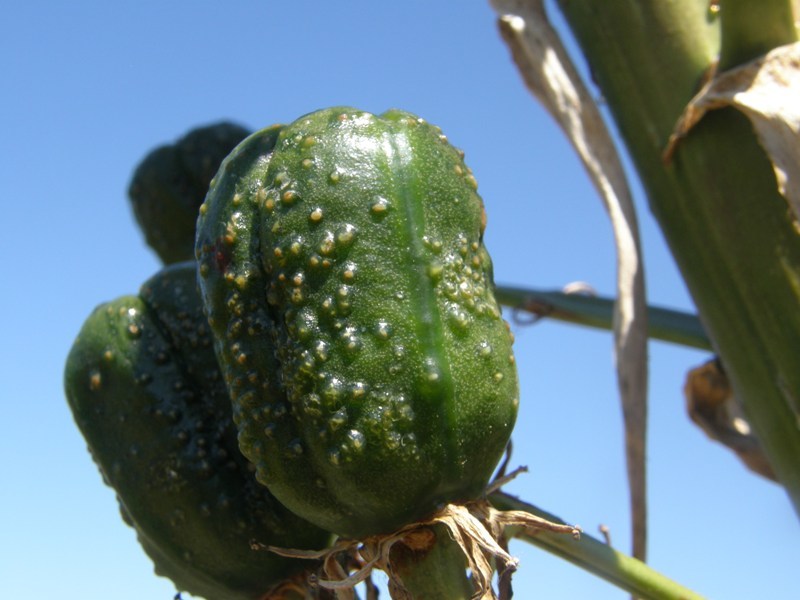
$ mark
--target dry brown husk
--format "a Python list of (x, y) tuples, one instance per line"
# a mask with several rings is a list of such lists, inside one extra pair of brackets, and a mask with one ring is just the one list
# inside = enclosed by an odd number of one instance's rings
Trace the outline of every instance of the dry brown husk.
[[(389, 534), (372, 536), (362, 540), (340, 539), (332, 547), (317, 551), (312, 551), (265, 546), (261, 547), (287, 557), (322, 560), (322, 574), (313, 584), (324, 589), (335, 591), (338, 600), (355, 600), (355, 586), (367, 581), (368, 593), (375, 593), (370, 578), (375, 568), (384, 572), (388, 575), (391, 598), (398, 600), (414, 600), (393, 565), (391, 550), (397, 544), (403, 544), (414, 549), (432, 543), (431, 527), (442, 525), (451, 538), (463, 551), (474, 588), (473, 600), (504, 600), (502, 589), (511, 587), (502, 585), (499, 598), (492, 585), (492, 579), (496, 568), (500, 581), (507, 580), (517, 567), (519, 561), (505, 550), (503, 534), (506, 527), (523, 528), (529, 532), (546, 531), (569, 534), (578, 538), (581, 532), (577, 527), (553, 522), (523, 511), (500, 511), (494, 508), (484, 496), (478, 500), (462, 504), (447, 504), (427, 519), (407, 525)], [(492, 485), (487, 491), (487, 495), (516, 474), (512, 475)]]

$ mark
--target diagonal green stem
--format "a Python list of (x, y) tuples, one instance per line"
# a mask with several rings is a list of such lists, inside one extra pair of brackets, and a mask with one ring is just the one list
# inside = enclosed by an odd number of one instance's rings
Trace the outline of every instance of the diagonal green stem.
[[(607, 330), (613, 330), (613, 314), (614, 300), (610, 298), (506, 286), (497, 286), (496, 297), (501, 304), (529, 312), (538, 317), (545, 317), (576, 324)], [(648, 337), (703, 350), (712, 350), (710, 342), (697, 315), (659, 307), (647, 307)]]
[[(703, 81), (720, 47), (718, 21), (709, 13), (707, 0), (617, 0), (613, 2), (591, 2), (587, 0), (559, 0), (559, 4), (587, 60), (646, 188), (651, 206), (697, 307), (706, 330), (731, 379), (734, 391), (778, 476), (800, 515), (800, 352), (800, 237), (785, 199), (779, 194), (771, 165), (745, 117), (733, 109), (716, 110), (706, 115), (681, 143), (670, 164), (663, 163), (663, 151), (678, 118)], [(761, 13), (762, 2), (755, 2), (749, 29), (761, 27), (771, 36), (766, 46), (780, 45), (792, 40), (795, 33), (767, 22), (775, 13)], [(745, 19), (732, 14), (723, 34), (733, 42), (736, 22), (742, 28), (738, 36), (745, 37)], [(745, 2), (721, 6), (744, 10)]]
[[(604, 543), (583, 533), (578, 541), (566, 535), (544, 531), (533, 533), (512, 529), (507, 531), (511, 536), (541, 548), (574, 564), (630, 593), (641, 600), (701, 600), (702, 596), (684, 587), (659, 573), (641, 561), (621, 553)], [(492, 504), (500, 510), (522, 510), (554, 522), (563, 523), (560, 519), (538, 508), (502, 492), (495, 492), (490, 497)]]

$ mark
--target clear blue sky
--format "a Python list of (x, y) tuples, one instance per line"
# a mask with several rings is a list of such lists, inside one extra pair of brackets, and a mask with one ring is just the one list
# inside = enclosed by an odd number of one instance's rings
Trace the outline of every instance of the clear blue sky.
[[(320, 1), (58, 2), (6, 1), (0, 48), (0, 144), (3, 217), (0, 371), (2, 485), (0, 489), (0, 597), (9, 598), (172, 600), (172, 584), (156, 576), (129, 528), (120, 521), (113, 492), (103, 485), (69, 413), (62, 391), (63, 362), (83, 321), (96, 304), (132, 292), (159, 267), (134, 223), (125, 193), (133, 167), (155, 145), (173, 140), (195, 126), (229, 118), (253, 129), (327, 106), (347, 104), (375, 112), (398, 106), (441, 126), (452, 142), (464, 150), (490, 214), (487, 238), (498, 283), (556, 289), (574, 280), (588, 281), (602, 294), (613, 294), (615, 266), (610, 228), (599, 201), (567, 144), (544, 111), (525, 91), (497, 33), (487, 1), (325, 2)], [(796, 598), (796, 570), (800, 549), (796, 517), (781, 489), (749, 474), (727, 451), (709, 441), (686, 419), (681, 391), (686, 371), (707, 359), (706, 354), (655, 342), (651, 346), (650, 506), (652, 566), (711, 598)], [(515, 326), (523, 402), (515, 435), (515, 462), (531, 469), (508, 489), (594, 534), (601, 523), (610, 526), (614, 543), (626, 550), (629, 531), (619, 409), (609, 334), (545, 321), (532, 327)], [(535, 548), (513, 542), (512, 550), (522, 561), (515, 585), (518, 598), (626, 598), (623, 592)], [(693, 307), (637, 187), (651, 303), (689, 310)]]

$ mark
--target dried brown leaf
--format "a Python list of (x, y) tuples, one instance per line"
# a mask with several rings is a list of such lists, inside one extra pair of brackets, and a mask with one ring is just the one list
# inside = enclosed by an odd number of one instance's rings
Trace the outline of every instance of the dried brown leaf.
[(625, 427), (625, 445), (631, 503), (634, 556), (644, 561), (646, 555), (647, 521), (646, 479), (647, 365), (647, 336), (645, 287), (636, 212), (619, 155), (599, 110), (549, 21), (542, 0), (490, 0), (498, 15), (500, 32), (526, 85), (560, 125), (570, 140), (600, 195), (611, 220), (617, 251), (617, 298), (614, 315), (615, 352), (618, 380)]
[(692, 421), (702, 429), (710, 438), (719, 442), (734, 452), (750, 470), (768, 479), (775, 481), (776, 477), (759, 441), (752, 432), (740, 404), (735, 396), (731, 385), (718, 359), (712, 359), (688, 372), (684, 388), (687, 410)]

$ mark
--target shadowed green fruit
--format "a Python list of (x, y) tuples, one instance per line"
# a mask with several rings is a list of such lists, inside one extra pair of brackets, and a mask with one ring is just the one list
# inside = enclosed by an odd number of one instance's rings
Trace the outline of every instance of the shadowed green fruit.
[(286, 506), (314, 523), (342, 535), (358, 537), (385, 532), (428, 515), (442, 504), (479, 497), (505, 448), (516, 417), (518, 388), (510, 335), (493, 294), (491, 262), (482, 241), (485, 216), (474, 177), (439, 129), (408, 113), (395, 110), (377, 116), (350, 108), (336, 108), (309, 114), (289, 126), (268, 128), (250, 136), (223, 162), (200, 212), (197, 243), (200, 283), (221, 364), (232, 396), (241, 449), (257, 466), (257, 476)]
[(197, 211), (205, 196), (210, 182), (226, 155), (251, 132), (235, 124), (224, 122), (194, 129), (173, 144), (163, 145), (151, 151), (136, 168), (128, 192), (135, 217), (145, 235), (148, 244), (166, 265), (194, 258), (194, 242)]
[(209, 332), (196, 287), (194, 262), (168, 267), (147, 282), (137, 296), (124, 297), (98, 307), (86, 321), (68, 357), (65, 378), (66, 395), (76, 421), (105, 480), (117, 493), (124, 519), (135, 528), (141, 545), (154, 561), (157, 574), (170, 578), (178, 589), (213, 600), (255, 600), (280, 581), (309, 566), (309, 561), (293, 561), (250, 548), (250, 540), (281, 546), (312, 548), (324, 547), (330, 535), (290, 513), (256, 481), (251, 464), (239, 453), (229, 399), (215, 358)]

